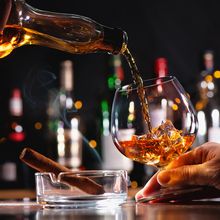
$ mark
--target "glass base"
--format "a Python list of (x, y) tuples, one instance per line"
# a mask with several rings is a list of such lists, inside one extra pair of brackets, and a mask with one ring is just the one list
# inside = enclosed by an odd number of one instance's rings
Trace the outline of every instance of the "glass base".
[(70, 209), (68, 208), (74, 209), (74, 208), (78, 209), (89, 208), (96, 208), (96, 209), (109, 207), (113, 208), (118, 206), (125, 202), (126, 198), (127, 198), (127, 194), (122, 194), (118, 195), (112, 194), (104, 194), (101, 196), (93, 196), (87, 197), (89, 196), (83, 197), (74, 197), (72, 198), (68, 196), (69, 197), (59, 196), (61, 197), (51, 196), (44, 196), (38, 203), (43, 205), (44, 208), (51, 209), (60, 209), (65, 208)]
[(220, 190), (217, 189), (213, 187), (205, 186), (190, 186), (192, 187), (182, 188), (163, 188), (156, 192), (146, 197), (139, 199), (137, 202), (141, 203), (148, 202), (154, 203), (159, 202), (176, 202), (189, 201), (205, 199), (216, 198), (220, 198)]

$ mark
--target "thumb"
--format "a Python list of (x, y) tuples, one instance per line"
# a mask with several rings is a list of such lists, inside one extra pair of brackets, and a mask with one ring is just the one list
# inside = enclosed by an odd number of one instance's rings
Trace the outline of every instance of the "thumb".
[(203, 164), (198, 164), (200, 165), (188, 165), (172, 169), (162, 171), (157, 175), (157, 179), (159, 183), (163, 186), (167, 187), (174, 186), (193, 185), (207, 185), (209, 181), (210, 178), (207, 178), (208, 172), (205, 172), (205, 170)]

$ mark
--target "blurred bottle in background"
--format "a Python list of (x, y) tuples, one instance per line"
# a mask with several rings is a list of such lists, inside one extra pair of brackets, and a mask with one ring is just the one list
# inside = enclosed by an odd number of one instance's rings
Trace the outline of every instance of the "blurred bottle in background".
[(74, 79), (73, 78), (73, 64), (71, 60), (66, 60), (61, 63), (60, 78), (60, 83), (59, 106), (59, 113), (60, 115), (57, 128), (57, 154), (58, 158), (57, 159), (59, 163), (67, 167), (74, 169), (78, 169), (82, 164), (82, 136), (80, 130), (80, 118), (79, 113), (75, 106), (74, 92), (73, 83)]
[[(93, 139), (88, 140), (86, 131), (87, 127), (85, 127), (86, 122), (83, 116), (83, 100), (78, 99), (75, 97), (74, 82), (74, 70), (73, 61), (65, 60), (60, 65), (59, 86), (56, 85), (48, 91), (47, 119), (47, 131), (45, 137), (47, 145), (47, 153), (49, 157), (57, 161), (63, 165), (68, 167), (72, 169), (100, 169), (101, 165), (101, 161), (100, 156), (94, 148), (96, 148), (97, 142)], [(89, 127), (89, 129), (93, 129), (93, 127)]]
[[(102, 164), (103, 169), (123, 169), (129, 172), (133, 169), (133, 162), (121, 154), (114, 145), (110, 131), (111, 117), (111, 112), (112, 104), (115, 92), (116, 89), (120, 87), (124, 79), (124, 72), (120, 55), (110, 56), (109, 72), (110, 71), (107, 75), (107, 85), (106, 92), (101, 102), (101, 120), (100, 118), (101, 126), (101, 147), (103, 162), (103, 166)], [(133, 129), (126, 129), (121, 131), (121, 135), (125, 136), (129, 136), (131, 132), (134, 133)]]
[(215, 70), (214, 61), (214, 52), (208, 49), (203, 56), (203, 60), (204, 70), (201, 71), (197, 85), (198, 91), (199, 96), (195, 106), (197, 113), (198, 120), (199, 126), (195, 143), (195, 145), (200, 145), (207, 141), (212, 141), (220, 143), (220, 116), (219, 109), (220, 111), (219, 94), (218, 81), (220, 77), (220, 71)]
[(26, 134), (23, 123), (23, 102), (21, 92), (19, 88), (14, 88), (11, 93), (9, 101), (9, 117), (7, 123), (5, 130), (4, 128), (5, 133), (4, 137), (1, 142), (2, 152), (1, 150), (0, 171), (0, 188), (22, 188), (27, 187), (28, 183), (26, 178), (27, 178), (25, 170), (23, 165), (19, 159), (20, 153), (25, 144)]

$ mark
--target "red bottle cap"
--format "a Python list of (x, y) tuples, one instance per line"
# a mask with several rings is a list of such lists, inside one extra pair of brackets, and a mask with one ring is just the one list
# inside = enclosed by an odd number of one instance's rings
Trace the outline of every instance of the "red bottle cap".
[(155, 69), (154, 67), (155, 71), (156, 77), (163, 77), (167, 76), (168, 72), (168, 66), (167, 59), (162, 57), (158, 58), (155, 61)]
[(15, 98), (21, 98), (21, 92), (18, 88), (14, 88), (16, 89), (13, 89), (12, 93), (12, 97)]

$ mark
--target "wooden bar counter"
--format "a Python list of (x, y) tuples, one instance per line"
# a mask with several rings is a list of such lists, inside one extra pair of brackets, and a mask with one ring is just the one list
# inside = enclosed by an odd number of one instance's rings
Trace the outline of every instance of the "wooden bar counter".
[(40, 205), (35, 202), (35, 190), (0, 190), (0, 220), (23, 219), (27, 220), (31, 219), (38, 220), (54, 219), (58, 220), (81, 219), (97, 220), (101, 219), (108, 220), (108, 219), (123, 220), (143, 219), (150, 220), (198, 220), (220, 220), (220, 199), (198, 201), (186, 203), (156, 203), (152, 204), (146, 203), (135, 203), (133, 198), (135, 194), (139, 189), (129, 190), (129, 199), (123, 204), (115, 208), (110, 207), (103, 209), (45, 209)]
[(53, 219), (60, 220), (79, 219), (86, 220), (84, 219), (95, 220), (103, 219), (106, 220), (110, 219), (121, 220), (131, 220), (135, 219), (158, 220), (195, 220), (220, 220), (220, 202), (214, 201), (193, 202), (186, 204), (173, 204), (169, 203), (153, 204), (146, 204), (148, 203), (138, 204), (132, 200), (128, 201), (120, 206), (116, 208), (97, 209), (44, 209), (39, 205), (34, 202), (26, 201), (18, 201), (6, 200), (1, 202), (0, 203), (0, 219), (7, 220), (16, 219), (23, 219), (27, 220), (32, 219), (38, 220)]

